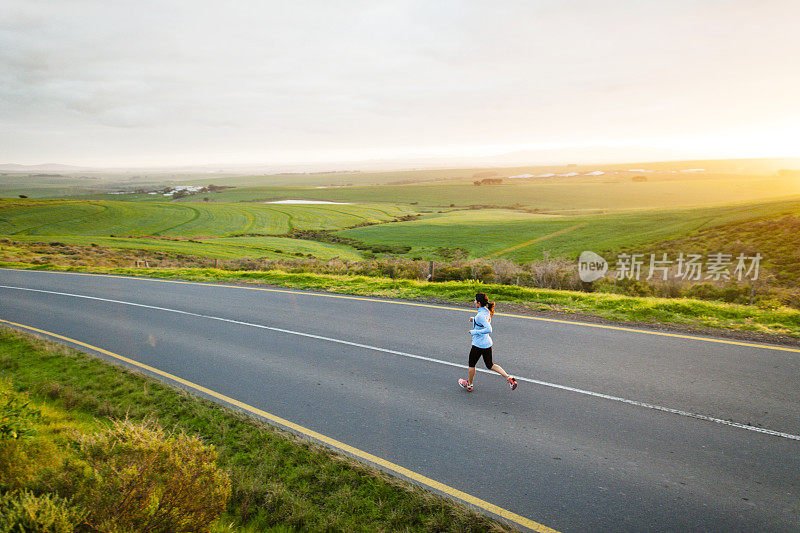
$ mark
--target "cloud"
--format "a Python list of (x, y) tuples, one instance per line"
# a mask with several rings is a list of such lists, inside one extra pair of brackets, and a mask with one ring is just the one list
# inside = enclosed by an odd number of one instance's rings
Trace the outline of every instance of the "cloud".
[[(361, 150), (368, 153), (462, 145), (566, 143), (660, 135), (678, 135), (687, 128), (719, 128), (781, 116), (796, 100), (785, 87), (796, 86), (800, 74), (786, 67), (786, 52), (800, 43), (792, 23), (798, 5), (780, 1), (755, 8), (751, 1), (729, 2), (721, 12), (716, 2), (620, 2), (612, 6), (598, 2), (366, 1), (292, 3), (249, 1), (224, 4), (210, 1), (183, 2), (7, 1), (0, 9), (0, 157), (13, 160), (31, 156), (50, 161), (55, 148), (42, 141), (53, 138), (79, 156), (90, 146), (133, 157), (145, 150), (166, 154), (216, 150), (289, 151)], [(28, 147), (8, 136), (23, 130), (33, 132)], [(759, 72), (749, 80), (743, 72)]]

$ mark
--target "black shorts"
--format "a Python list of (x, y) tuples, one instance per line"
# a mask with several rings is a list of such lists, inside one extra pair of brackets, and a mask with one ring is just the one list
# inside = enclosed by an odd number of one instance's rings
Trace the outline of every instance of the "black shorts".
[(492, 356), (492, 347), (484, 348), (480, 348), (476, 346), (472, 345), (469, 355), (469, 363), (468, 365), (470, 368), (475, 367), (478, 360), (482, 357), (487, 368), (491, 369), (493, 365)]

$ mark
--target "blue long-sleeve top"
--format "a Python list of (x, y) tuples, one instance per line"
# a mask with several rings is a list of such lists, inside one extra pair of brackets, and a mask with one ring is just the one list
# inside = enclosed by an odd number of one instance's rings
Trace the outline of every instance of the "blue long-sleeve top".
[(472, 336), (472, 345), (473, 345), (479, 348), (487, 348), (492, 346), (493, 342), (489, 334), (493, 331), (490, 322), (490, 313), (487, 307), (480, 307), (473, 320), (473, 328), (469, 332)]

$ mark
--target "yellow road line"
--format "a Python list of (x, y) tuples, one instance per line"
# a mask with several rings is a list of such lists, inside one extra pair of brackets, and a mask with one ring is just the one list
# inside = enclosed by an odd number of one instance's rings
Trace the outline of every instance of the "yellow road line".
[(485, 258), (489, 258), (510, 252), (522, 248), (526, 247), (532, 244), (552, 238), (575, 230), (587, 225), (589, 223), (579, 223), (579, 224), (554, 232), (523, 243), (521, 243), (503, 250), (484, 256)]
[(81, 346), (166, 378), (220, 400), (318, 441), (338, 450), (380, 466), (387, 470), (392, 471), (412, 480), (513, 522), (540, 533), (558, 533), (557, 531), (500, 507), (403, 467), (307, 428), (285, 419), (169, 373), (126, 357), (81, 341), (30, 326), (0, 319), (1, 323), (42, 334)]
[[(230, 284), (151, 278), (106, 274), (48, 271), (36, 271), (40, 272), (116, 278), (130, 280), (141, 280), (157, 282), (205, 286), (272, 292), (354, 300), (370, 302), (378, 302), (399, 305), (413, 306), (470, 313), (474, 313), (474, 310), (447, 306), (394, 300), (384, 300), (373, 297), (354, 296), (335, 294), (310, 292), (299, 289), (281, 289), (235, 285)], [(496, 315), (522, 319), (604, 329), (691, 340), (787, 352), (800, 353), (800, 348), (729, 340), (658, 331), (569, 320), (497, 312)]]

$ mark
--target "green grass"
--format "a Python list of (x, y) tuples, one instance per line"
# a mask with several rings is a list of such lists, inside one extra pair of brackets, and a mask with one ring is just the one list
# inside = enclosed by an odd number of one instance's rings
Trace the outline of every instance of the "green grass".
[[(670, 253), (695, 251), (733, 253), (742, 250), (761, 251), (765, 271), (784, 287), (794, 287), (800, 282), (795, 225), (775, 222), (785, 217), (800, 217), (800, 200), (797, 196), (778, 201), (699, 207), (610, 210), (604, 213), (581, 212), (580, 203), (591, 200), (607, 207), (641, 201), (658, 202), (668, 204), (682, 201), (683, 194), (701, 194), (695, 187), (722, 187), (718, 199), (732, 191), (737, 194), (775, 182), (772, 177), (746, 187), (733, 178), (717, 181), (707, 178), (667, 178), (640, 183), (607, 183), (583, 177), (578, 181), (566, 179), (545, 183), (486, 186), (442, 184), (364, 188), (306, 189), (321, 194), (380, 197), (385, 194), (395, 202), (434, 192), (427, 200), (445, 203), (445, 189), (457, 194), (485, 194), (483, 201), (511, 201), (502, 195), (551, 187), (561, 202), (570, 189), (572, 210), (581, 214), (548, 214), (531, 209), (429, 209), (403, 204), (303, 205), (195, 202), (68, 200), (0, 200), (0, 235), (22, 242), (59, 242), (79, 246), (97, 245), (116, 250), (179, 255), (186, 258), (217, 259), (312, 257), (323, 259), (359, 260), (371, 256), (347, 245), (281, 237), (291, 230), (330, 230), (341, 236), (373, 246), (412, 247), (405, 257), (436, 260), (453, 257), (452, 249), (464, 249), (468, 258), (505, 259), (520, 263), (538, 260), (547, 255), (572, 259), (585, 250), (597, 251), (613, 264), (616, 252)], [(397, 222), (399, 218), (413, 212), (424, 212), (417, 220)], [(284, 189), (282, 193), (295, 198), (303, 196), (298, 188)], [(220, 192), (219, 196), (253, 192), (233, 189)], [(554, 205), (545, 194), (535, 200)], [(42, 262), (49, 260), (28, 255), (28, 260)], [(612, 187), (611, 194), (595, 187)]]
[[(95, 244), (111, 248), (166, 252), (215, 258), (233, 258), (254, 257), (277, 258), (288, 255), (309, 254), (321, 259), (339, 258), (356, 260), (362, 257), (358, 251), (345, 246), (269, 236), (285, 234), (293, 229), (316, 230), (340, 229), (356, 225), (392, 221), (412, 212), (400, 206), (384, 205), (269, 205), (252, 203), (232, 204), (63, 200), (0, 200), (0, 234), (26, 242), (55, 241), (78, 245)], [(144, 237), (165, 237), (173, 240), (158, 240)]]
[(46, 177), (22, 174), (0, 174), (0, 198), (15, 198), (22, 194), (32, 198), (52, 198), (82, 194), (102, 192), (107, 182), (104, 178), (84, 178), (72, 176)]
[(726, 330), (795, 338), (800, 338), (800, 310), (773, 304), (763, 306), (737, 304), (681, 298), (638, 297), (604, 293), (590, 293), (561, 290), (541, 289), (467, 281), (430, 283), (422, 281), (359, 276), (344, 276), (309, 273), (289, 273), (278, 270), (241, 272), (206, 268), (151, 269), (36, 266), (0, 262), (0, 267), (40, 269), (126, 275), (205, 282), (242, 282), (348, 294), (461, 304), (472, 301), (476, 291), (484, 292), (501, 305), (505, 303), (523, 307), (535, 312), (550, 312), (606, 319), (621, 323), (640, 324), (668, 324), (691, 330)]
[(678, 252), (707, 254), (723, 251), (752, 255), (757, 252), (762, 255), (764, 263), (779, 285), (800, 287), (800, 206), (787, 204), (786, 209), (767, 213), (754, 209), (749, 213), (753, 217), (746, 220), (723, 221), (712, 228), (677, 236), (670, 240), (652, 243), (643, 252), (655, 251), (674, 254)]
[[(14, 241), (32, 243), (53, 241), (76, 246), (85, 246), (93, 244), (111, 249), (151, 252), (162, 252), (174, 254), (221, 259), (259, 258), (276, 259), (309, 254), (317, 258), (325, 260), (337, 257), (344, 260), (358, 260), (362, 258), (361, 254), (349, 247), (312, 241), (278, 237), (226, 237), (214, 239), (166, 240), (142, 237), (134, 238), (69, 235), (57, 236), (14, 236)], [(0, 244), (0, 250), (4, 249), (5, 245)]]
[[(689, 235), (701, 230), (713, 233), (715, 227), (750, 220), (783, 217), (791, 213), (800, 215), (800, 200), (795, 199), (776, 202), (689, 209), (627, 211), (623, 213), (587, 216), (554, 216), (503, 210), (458, 211), (427, 215), (421, 219), (388, 225), (380, 225), (339, 231), (340, 235), (357, 239), (370, 244), (404, 244), (412, 246), (411, 255), (429, 256), (435, 253), (436, 247), (459, 247), (468, 250), (471, 257), (484, 257), (499, 253), (499, 257), (519, 262), (541, 259), (545, 251), (552, 256), (575, 258), (584, 250), (592, 250), (599, 253), (640, 246), (644, 248), (652, 243)], [(500, 253), (520, 243), (525, 243), (535, 239), (542, 239), (527, 246)], [(578, 226), (575, 230), (549, 237), (554, 232)], [(724, 239), (719, 242), (719, 251), (725, 251), (727, 243)]]
[[(236, 254), (229, 257), (280, 257), (290, 254), (294, 255), (301, 254), (311, 255), (322, 260), (327, 260), (337, 257), (344, 260), (362, 260), (361, 254), (349, 247), (338, 245), (298, 239), (274, 237), (238, 237), (236, 238), (223, 238), (200, 241), (212, 247), (215, 252), (218, 248), (226, 247)], [(275, 253), (276, 249), (285, 253)], [(186, 252), (195, 254), (197, 252)]]
[[(78, 245), (94, 243), (112, 248), (169, 252), (215, 258), (267, 257), (276, 258), (287, 255), (309, 254), (319, 258), (359, 259), (363, 256), (351, 247), (269, 236), (253, 237), (235, 236), (250, 233), (279, 235), (293, 229), (316, 229), (339, 230), (340, 235), (375, 245), (409, 245), (413, 250), (407, 255), (435, 259), (439, 248), (464, 248), (473, 257), (496, 257), (522, 262), (540, 259), (546, 251), (552, 256), (575, 257), (582, 251), (612, 252), (688, 236), (723, 225), (800, 213), (800, 199), (775, 202), (664, 210), (631, 210), (606, 214), (562, 216), (503, 209), (476, 209), (429, 213), (417, 220), (342, 229), (359, 224), (393, 221), (411, 211), (401, 205), (272, 205), (248, 203), (214, 204), (204, 203), (122, 202), (60, 200), (0, 201), (0, 234), (22, 241), (52, 240)], [(167, 237), (180, 240), (141, 239), (147, 236)]]
[(219, 464), (230, 475), (233, 491), (227, 510), (213, 531), (390, 531), (502, 531), (510, 528), (460, 504), (436, 495), (323, 447), (236, 412), (149, 378), (53, 343), (38, 340), (5, 328), (0, 328), (0, 375), (11, 378), (17, 391), (26, 391), (50, 412), (54, 430), (65, 440), (72, 426), (88, 431), (108, 418), (129, 417), (135, 421), (153, 417), (165, 428), (181, 430), (201, 437), (205, 443), (214, 445), (219, 453)]
[(770, 199), (800, 194), (800, 180), (770, 176), (745, 177), (739, 176), (689, 177), (651, 176), (647, 182), (631, 182), (629, 176), (614, 176), (559, 178), (517, 182), (505, 182), (499, 185), (474, 186), (471, 179), (442, 183), (325, 188), (303, 187), (253, 187), (232, 189), (206, 195), (213, 200), (227, 202), (260, 199), (287, 198), (313, 199), (343, 202), (377, 202), (397, 204), (411, 204), (416, 201), (419, 206), (436, 209), (456, 206), (489, 205), (499, 207), (518, 206), (563, 214), (576, 214), (631, 209), (654, 209), (716, 205)]
[(42, 235), (143, 236), (147, 235), (185, 237), (210, 236), (229, 236), (239, 234), (256, 234), (279, 235), (296, 229), (339, 229), (360, 224), (387, 221), (408, 214), (409, 210), (397, 206), (355, 205), (330, 206), (326, 205), (294, 205), (182, 203), (51, 200), (0, 200), (0, 235)]

